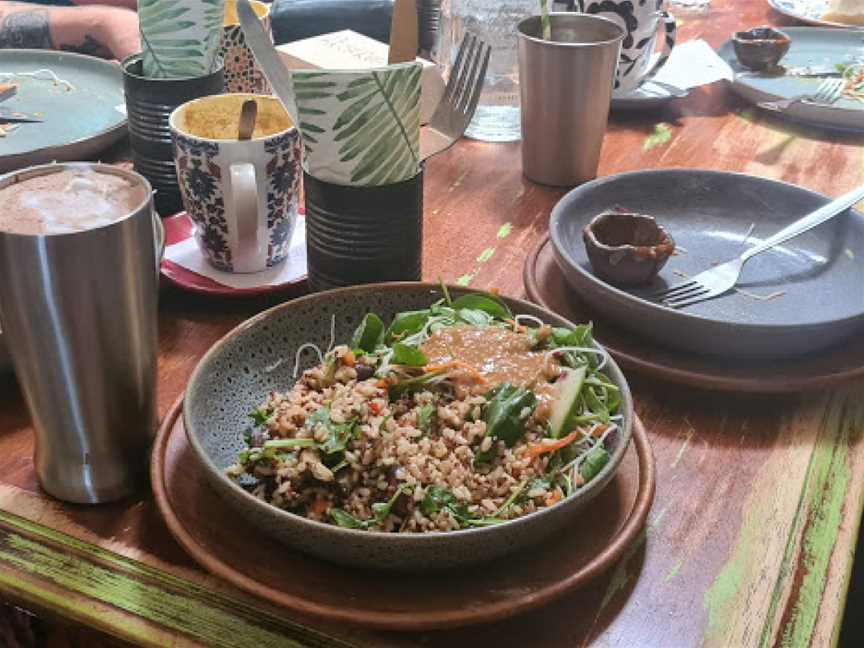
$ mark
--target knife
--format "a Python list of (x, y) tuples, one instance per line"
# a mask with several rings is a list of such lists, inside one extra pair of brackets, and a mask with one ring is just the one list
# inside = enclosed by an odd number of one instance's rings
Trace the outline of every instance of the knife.
[(390, 42), (388, 58), (388, 64), (393, 64), (414, 61), (418, 51), (418, 29), (416, 0), (394, 0), (390, 34)]
[(279, 99), (295, 124), (299, 124), (290, 73), (284, 65), (267, 35), (259, 19), (247, 0), (237, 0), (237, 9), (241, 25), (246, 41), (262, 71), (270, 83), (274, 93)]
[(0, 107), (0, 122), (43, 122), (44, 118), (36, 114), (19, 112), (6, 107)]

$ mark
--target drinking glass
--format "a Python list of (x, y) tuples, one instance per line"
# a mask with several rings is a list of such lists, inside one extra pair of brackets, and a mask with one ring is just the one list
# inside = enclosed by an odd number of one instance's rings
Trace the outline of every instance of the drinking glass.
[(537, 0), (441, 0), (440, 17), (433, 58), (441, 68), (444, 76), (448, 77), (465, 34), (469, 31), (486, 41), (492, 47), (484, 85), (474, 117), (465, 134), (474, 139), (497, 142), (517, 141), (521, 137), (516, 25), (523, 19), (536, 13), (538, 6)]

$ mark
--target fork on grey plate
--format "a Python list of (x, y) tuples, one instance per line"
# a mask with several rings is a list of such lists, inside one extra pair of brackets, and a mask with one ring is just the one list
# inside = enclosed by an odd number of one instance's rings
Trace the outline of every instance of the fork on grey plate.
[(671, 308), (680, 308), (720, 296), (730, 291), (736, 285), (746, 262), (754, 256), (791, 239), (821, 224), (848, 209), (864, 198), (864, 187), (859, 187), (796, 221), (767, 239), (748, 249), (737, 258), (703, 272), (688, 280), (667, 288), (652, 296)]
[(768, 110), (779, 112), (783, 112), (795, 104), (805, 102), (826, 105), (831, 105), (837, 101), (842, 96), (846, 83), (845, 78), (826, 78), (819, 85), (814, 93), (800, 95), (785, 100), (761, 102), (756, 105), (761, 108)]
[(420, 157), (423, 161), (447, 149), (464, 134), (474, 114), (482, 89), (490, 56), (491, 48), (486, 42), (469, 31), (464, 38), (458, 52), (456, 60), (451, 70), (444, 94), (433, 115), (428, 126), (421, 130), (420, 141)]

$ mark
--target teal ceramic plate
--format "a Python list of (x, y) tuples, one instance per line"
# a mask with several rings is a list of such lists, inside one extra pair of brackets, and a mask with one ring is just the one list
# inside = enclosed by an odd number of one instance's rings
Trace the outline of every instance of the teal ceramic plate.
[[(17, 129), (0, 139), (0, 172), (51, 161), (88, 160), (124, 136), (126, 129), (125, 101), (120, 67), (108, 61), (72, 53), (35, 50), (2, 50), (0, 54), (0, 83), (18, 83), (17, 93), (2, 102), (2, 106), (24, 112), (41, 114), (44, 120), (40, 123), (22, 123)], [(54, 81), (49, 73), (41, 72), (37, 78), (17, 75), (17, 73), (32, 73), (40, 70), (48, 70), (71, 86)]]
[(822, 20), (821, 17), (827, 11), (829, 4), (829, 0), (768, 0), (768, 4), (774, 9), (780, 13), (808, 24), (814, 25), (840, 27), (851, 27), (850, 25)]
[[(853, 29), (816, 28), (808, 27), (791, 27), (782, 29), (791, 37), (792, 42), (789, 52), (781, 61), (781, 68), (776, 72), (754, 73), (738, 63), (731, 41), (727, 41), (719, 50), (719, 54), (731, 67), (735, 74), (732, 88), (737, 94), (754, 103), (786, 99), (814, 92), (823, 79), (784, 75), (785, 69), (812, 66), (822, 67), (859, 62), (864, 62), (864, 31)], [(792, 119), (824, 127), (864, 130), (864, 103), (846, 98), (842, 98), (830, 106), (801, 102), (793, 105), (783, 114)]]

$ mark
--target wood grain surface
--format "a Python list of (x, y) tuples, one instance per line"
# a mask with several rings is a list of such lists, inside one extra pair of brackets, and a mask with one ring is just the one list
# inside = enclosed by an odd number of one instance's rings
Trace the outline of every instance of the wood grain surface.
[[(657, 460), (657, 496), (643, 536), (611, 573), (588, 587), (539, 610), (497, 624), (422, 634), (377, 634), (305, 620), (241, 592), (200, 570), (171, 539), (148, 494), (118, 504), (93, 508), (58, 503), (39, 490), (32, 468), (33, 436), (26, 410), (14, 383), (0, 378), (0, 593), (8, 600), (43, 614), (81, 623), (126, 641), (153, 646), (322, 646), (335, 642), (381, 646), (706, 646), (830, 646), (837, 642), (864, 500), (864, 385), (786, 396), (734, 395), (678, 387), (633, 374), (631, 378), (638, 412), (649, 432)], [(829, 133), (765, 116), (735, 98), (724, 84), (715, 84), (655, 112), (611, 118), (599, 171), (601, 175), (642, 168), (697, 167), (746, 172), (789, 181), (834, 196), (864, 181), (863, 136)], [(546, 233), (549, 211), (563, 192), (535, 185), (521, 177), (518, 145), (494, 145), (465, 141), (429, 163), (426, 178), (424, 276), (522, 296), (522, 265), (529, 250)], [(234, 325), (265, 307), (268, 302), (224, 303), (165, 290), (160, 311), (159, 408), (163, 415), (182, 390), (195, 364), (208, 347)], [(791, 24), (758, 0), (712, 0), (709, 15), (680, 14), (679, 41), (702, 37), (717, 48), (734, 30), (766, 23)]]

